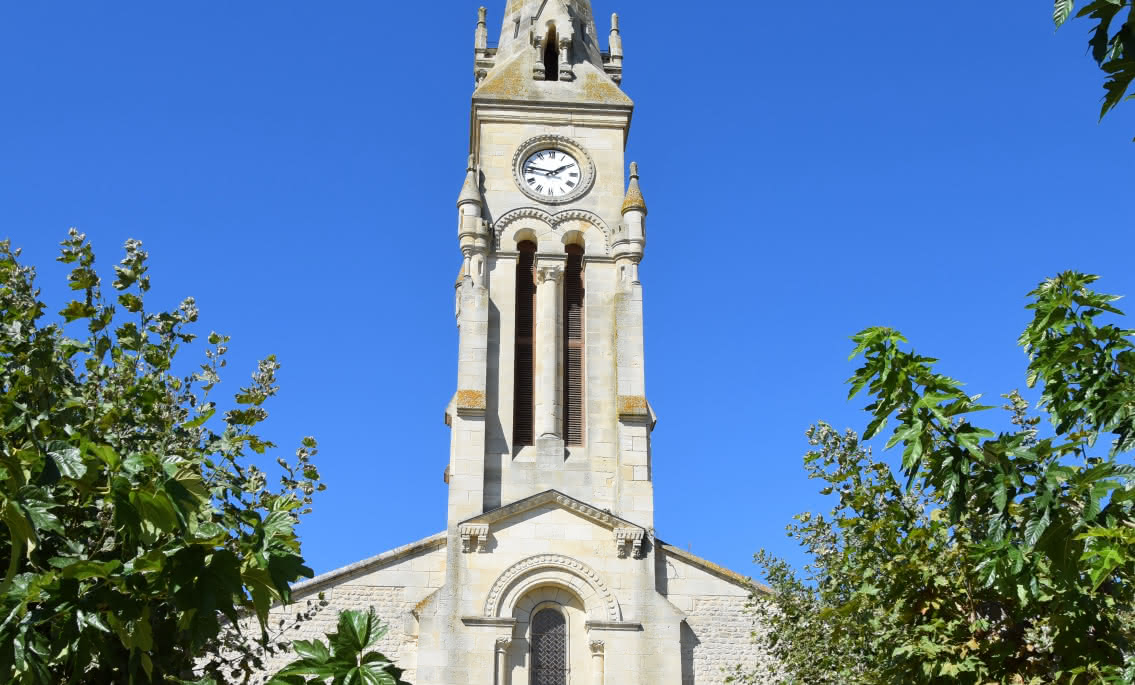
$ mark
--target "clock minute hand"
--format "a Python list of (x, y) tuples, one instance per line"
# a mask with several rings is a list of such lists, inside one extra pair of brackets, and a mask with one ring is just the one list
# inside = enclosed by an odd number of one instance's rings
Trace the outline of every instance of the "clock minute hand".
[(544, 169), (536, 167), (528, 167), (526, 171), (533, 172), (537, 172), (542, 173), (546, 175), (553, 175), (559, 172), (554, 172)]

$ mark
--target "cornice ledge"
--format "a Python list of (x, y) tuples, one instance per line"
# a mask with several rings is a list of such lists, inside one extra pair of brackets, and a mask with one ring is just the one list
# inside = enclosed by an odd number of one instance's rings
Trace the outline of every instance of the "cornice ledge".
[(493, 524), (534, 508), (548, 504), (555, 504), (611, 529), (641, 530), (645, 533), (644, 528), (604, 510), (599, 509), (555, 490), (550, 490), (479, 515), (458, 525), (477, 524)]
[(597, 631), (612, 631), (641, 632), (643, 628), (642, 624), (637, 622), (611, 621), (587, 621), (584, 626), (588, 632)]
[(516, 625), (517, 619), (509, 617), (466, 616), (461, 618), (462, 623), (469, 627), (502, 628), (511, 628)]

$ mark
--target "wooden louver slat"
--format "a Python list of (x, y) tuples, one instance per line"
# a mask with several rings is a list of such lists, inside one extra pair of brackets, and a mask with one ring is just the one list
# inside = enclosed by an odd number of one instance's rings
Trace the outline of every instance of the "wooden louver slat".
[(517, 447), (534, 445), (534, 323), (536, 288), (534, 277), (535, 254), (536, 248), (535, 242), (520, 242), (516, 277), (515, 345), (514, 366), (514, 388), (513, 443)]
[(567, 445), (580, 446), (584, 444), (584, 338), (584, 287), (582, 267), (583, 249), (577, 246), (569, 246), (565, 277), (564, 298), (564, 438)]

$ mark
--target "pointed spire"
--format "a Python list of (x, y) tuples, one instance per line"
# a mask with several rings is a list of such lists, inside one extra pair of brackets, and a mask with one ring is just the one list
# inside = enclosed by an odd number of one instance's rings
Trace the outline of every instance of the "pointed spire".
[[(557, 25), (557, 35), (561, 38), (571, 35), (575, 61), (588, 61), (601, 68), (602, 62), (592, 8), (590, 0), (507, 0), (497, 54), (503, 60), (518, 52), (531, 49), (533, 36), (543, 36), (550, 21)], [(583, 29), (576, 32), (576, 27)]]
[(622, 209), (624, 215), (631, 211), (640, 211), (645, 216), (647, 213), (647, 206), (640, 187), (639, 180), (639, 171), (637, 163), (632, 162), (630, 166), (630, 180)]
[(474, 160), (474, 156), (470, 155), (468, 159), (466, 178), (457, 203), (458, 208), (470, 202), (482, 207), (482, 200), (479, 188), (479, 175)]

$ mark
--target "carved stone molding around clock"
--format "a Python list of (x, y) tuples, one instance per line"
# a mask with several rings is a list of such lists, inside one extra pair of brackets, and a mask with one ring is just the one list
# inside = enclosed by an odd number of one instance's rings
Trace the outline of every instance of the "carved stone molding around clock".
[[(514, 180), (518, 188), (529, 198), (546, 205), (561, 205), (577, 200), (592, 189), (596, 176), (596, 168), (592, 157), (582, 145), (569, 137), (556, 135), (541, 135), (529, 139), (519, 146), (513, 158), (513, 166)], [(581, 175), (578, 185), (568, 193), (562, 196), (550, 197), (534, 192), (525, 181), (523, 170), (524, 163), (532, 155), (543, 150), (553, 150), (553, 149), (565, 151), (574, 157), (579, 163)]]

